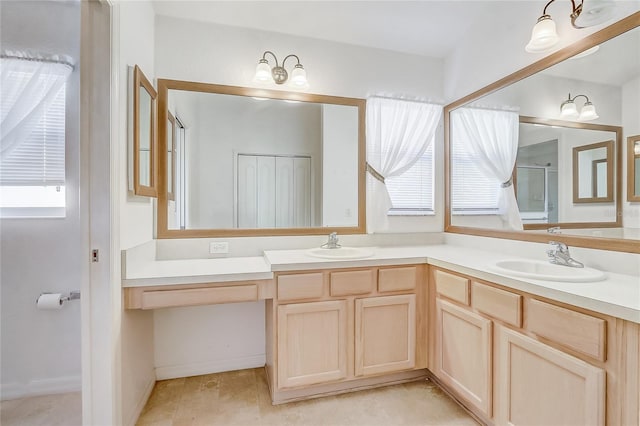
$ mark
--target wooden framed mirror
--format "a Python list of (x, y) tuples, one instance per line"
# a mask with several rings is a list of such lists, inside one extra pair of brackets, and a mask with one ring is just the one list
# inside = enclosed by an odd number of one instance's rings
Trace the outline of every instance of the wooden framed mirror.
[[(328, 234), (332, 232), (343, 234), (365, 233), (365, 147), (364, 132), (365, 100), (359, 99), (219, 85), (175, 80), (158, 79), (159, 123), (167, 123), (159, 127), (159, 152), (167, 152), (159, 160), (159, 178), (157, 238), (172, 238)], [(182, 136), (177, 136), (176, 122), (185, 127)]]
[(640, 135), (635, 135), (627, 138), (627, 201), (632, 202), (640, 202)]
[(572, 163), (573, 203), (594, 203), (613, 202), (613, 170), (614, 166), (613, 157), (613, 140), (591, 144), (578, 146), (573, 148)]
[[(547, 242), (552, 239), (576, 246), (640, 253), (640, 245), (636, 239), (637, 232), (625, 232), (622, 219), (622, 176), (621, 169), (626, 153), (622, 146), (626, 126), (633, 129), (632, 117), (637, 117), (636, 101), (621, 102), (633, 94), (633, 83), (640, 77), (634, 57), (622, 54), (627, 51), (640, 51), (640, 11), (555, 53), (476, 92), (445, 106), (445, 232), (530, 241)], [(584, 122), (573, 121), (570, 126), (577, 128), (584, 126), (606, 126), (611, 133), (591, 142), (613, 141), (611, 155), (612, 165), (591, 161), (590, 175), (596, 167), (596, 175), (606, 170), (608, 195), (595, 197), (593, 202), (573, 203), (572, 185), (573, 181), (570, 173), (564, 181), (568, 188), (560, 203), (571, 204), (576, 208), (580, 206), (581, 214), (568, 222), (558, 219), (559, 231), (548, 217), (538, 223), (522, 221), (519, 228), (506, 226), (500, 217), (499, 206), (487, 202), (479, 209), (455, 199), (456, 189), (452, 186), (459, 185), (458, 176), (453, 175), (454, 163), (461, 160), (455, 151), (456, 133), (452, 128), (452, 115), (458, 116), (457, 110), (481, 109), (506, 112), (534, 119), (530, 126), (562, 126), (566, 121), (560, 119), (561, 104), (566, 98), (564, 91), (571, 94), (586, 93), (597, 107), (600, 116), (596, 121)], [(543, 178), (543, 172), (529, 168), (519, 170), (514, 162), (514, 173), (516, 182), (529, 179), (530, 203), (524, 208), (533, 215), (543, 211), (545, 185), (555, 178), (550, 173)], [(595, 46), (601, 47), (594, 55), (570, 59)], [(595, 69), (590, 63), (604, 59), (600, 70), (605, 72), (595, 77)], [(497, 187), (512, 185), (508, 175), (496, 183)], [(572, 146), (562, 163), (572, 167)], [(524, 186), (521, 181), (519, 197), (526, 197)], [(608, 72), (620, 72), (610, 82)], [(557, 232), (551, 237), (546, 230)], [(605, 65), (614, 61), (617, 67)], [(475, 194), (485, 194), (480, 192), (466, 191)], [(470, 169), (474, 169), (472, 157)], [(594, 182), (590, 181), (592, 191)]]
[(157, 197), (157, 158), (156, 154), (157, 140), (157, 125), (156, 121), (157, 113), (157, 92), (138, 66), (136, 65), (133, 70), (133, 150), (133, 165), (132, 169), (133, 179), (133, 191), (135, 195)]

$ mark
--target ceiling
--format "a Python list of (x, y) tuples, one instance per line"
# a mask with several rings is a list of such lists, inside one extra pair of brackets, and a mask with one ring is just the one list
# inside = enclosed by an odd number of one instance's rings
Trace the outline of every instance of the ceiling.
[[(274, 32), (297, 36), (383, 49), (436, 58), (446, 58), (459, 45), (468, 42), (470, 37), (481, 37), (489, 42), (504, 37), (515, 37), (522, 40), (523, 49), (529, 39), (531, 30), (548, 0), (527, 0), (495, 1), (477, 0), (353, 1), (304, 0), (292, 1), (264, 1), (152, 0), (156, 14), (225, 25)], [(619, 63), (619, 49), (603, 49), (595, 55), (574, 61), (567, 66), (544, 71), (553, 75), (570, 77), (576, 75), (576, 68), (590, 69), (590, 81), (618, 85), (632, 73), (638, 74), (638, 68), (621, 67)], [(578, 30), (571, 28), (568, 15), (571, 11), (570, 2), (559, 0), (547, 9), (556, 22), (559, 35), (567, 34), (575, 35)], [(640, 0), (617, 0), (617, 16), (603, 27), (620, 18), (640, 9)], [(597, 4), (598, 0), (584, 0), (585, 4)], [(624, 51), (633, 52), (637, 44)]]
[(532, 27), (544, 7), (544, 1), (440, 1), (433, 0), (411, 1), (219, 1), (161, 0), (153, 2), (156, 14), (234, 26), (277, 32), (292, 35), (383, 49), (431, 57), (445, 58), (457, 44), (481, 26), (480, 30), (497, 29), (507, 34), (517, 31), (523, 39), (523, 46), (527, 41)]

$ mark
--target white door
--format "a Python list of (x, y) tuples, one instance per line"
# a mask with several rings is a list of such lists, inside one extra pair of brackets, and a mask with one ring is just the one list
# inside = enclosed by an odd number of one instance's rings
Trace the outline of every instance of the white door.
[(237, 164), (238, 171), (237, 174), (237, 228), (257, 228), (257, 156), (238, 155)]
[(276, 157), (276, 228), (288, 228), (293, 227), (295, 222), (294, 197), (294, 159), (289, 157)]
[(276, 161), (275, 157), (269, 156), (259, 156), (257, 159), (257, 182), (256, 186), (257, 190), (257, 228), (275, 228), (276, 219), (275, 186), (276, 171), (275, 173)]
[(293, 201), (294, 211), (294, 227), (309, 227), (311, 223), (311, 160), (307, 156), (300, 158), (294, 158), (294, 197)]

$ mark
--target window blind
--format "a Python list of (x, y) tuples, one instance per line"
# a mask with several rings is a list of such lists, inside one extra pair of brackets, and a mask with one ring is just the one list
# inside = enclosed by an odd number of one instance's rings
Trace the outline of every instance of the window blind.
[[(66, 84), (63, 84), (50, 105), (44, 113), (42, 118), (28, 138), (7, 155), (3, 155), (0, 161), (0, 185), (5, 186), (64, 186), (65, 178), (65, 106)], [(13, 72), (8, 84), (20, 84), (23, 79), (30, 78), (30, 74), (23, 72)], [(10, 105), (14, 102), (6, 102)]]
[(391, 214), (433, 212), (433, 201), (434, 197), (433, 184), (434, 179), (433, 172), (433, 144), (431, 144), (420, 159), (408, 170), (400, 176), (388, 178), (385, 181), (392, 203)]
[(478, 168), (475, 160), (462, 143), (452, 143), (452, 162), (451, 185), (451, 208), (454, 213), (463, 214), (495, 214), (498, 209), (498, 198), (500, 183), (493, 179), (487, 178)]

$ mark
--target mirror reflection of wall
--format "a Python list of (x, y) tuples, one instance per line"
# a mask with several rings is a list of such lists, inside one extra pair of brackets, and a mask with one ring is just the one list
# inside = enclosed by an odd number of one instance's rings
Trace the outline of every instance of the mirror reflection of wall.
[[(358, 111), (356, 107), (305, 102), (297, 102), (213, 93), (169, 90), (168, 103), (169, 109), (185, 127), (184, 140), (176, 144), (176, 193), (174, 202), (168, 197), (168, 229), (235, 229), (320, 227), (325, 226), (358, 226), (358, 170), (352, 166), (358, 162)], [(223, 186), (221, 182), (234, 182)], [(167, 175), (171, 168), (168, 162)]]

